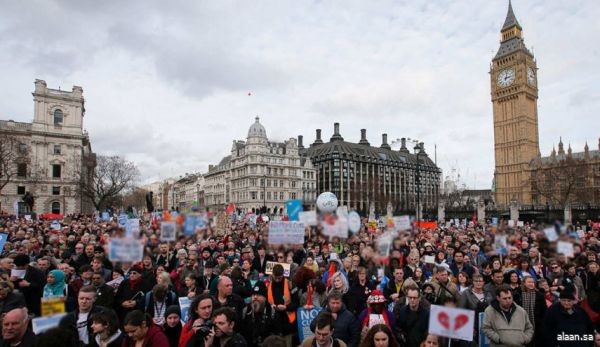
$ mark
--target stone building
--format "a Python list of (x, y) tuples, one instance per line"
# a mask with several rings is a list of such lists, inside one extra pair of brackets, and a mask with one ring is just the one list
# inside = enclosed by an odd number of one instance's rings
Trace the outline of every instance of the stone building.
[[(80, 193), (81, 182), (90, 180), (96, 165), (96, 157), (92, 151), (89, 136), (83, 128), (83, 119), (85, 112), (83, 89), (75, 85), (71, 91), (66, 91), (47, 88), (46, 81), (36, 80), (33, 94), (34, 106), (34, 118), (32, 123), (25, 123), (0, 120), (0, 136), (9, 136), (19, 140), (20, 161), (14, 164), (18, 173), (2, 190), (0, 200), (2, 211), (13, 214), (17, 207), (21, 213), (34, 212), (38, 214), (49, 213), (69, 214), (74, 213), (92, 213), (94, 208), (90, 201)], [(34, 197), (33, 211), (29, 211), (27, 204), (23, 203), (23, 197), (26, 192)]]
[(339, 123), (335, 123), (333, 135), (328, 143), (321, 140), (321, 129), (317, 129), (315, 141), (305, 153), (315, 167), (317, 194), (328, 191), (333, 192), (338, 198), (340, 204), (367, 214), (372, 203), (379, 213), (385, 212), (390, 202), (394, 213), (415, 213), (420, 204), (420, 211), (434, 213), (437, 208), (441, 175), (441, 171), (428, 156), (422, 143), (418, 143), (413, 153), (406, 147), (406, 139), (402, 139), (400, 151), (393, 151), (387, 141), (387, 134), (383, 134), (381, 147), (371, 146), (366, 137), (366, 129), (361, 129), (361, 140), (357, 143), (346, 142), (340, 134)]
[(187, 174), (176, 181), (173, 186), (175, 201), (175, 206), (179, 211), (184, 213), (191, 212), (193, 207), (201, 208), (205, 208), (204, 193), (204, 176), (201, 174)]
[(583, 152), (573, 153), (570, 147), (566, 153), (560, 140), (558, 154), (554, 149), (549, 157), (542, 157), (539, 149), (537, 64), (533, 53), (525, 46), (521, 26), (517, 20), (510, 1), (508, 11), (501, 32), (500, 48), (491, 63), (490, 76), (494, 131), (495, 154), (494, 192), (496, 205), (502, 209), (507, 209), (509, 205), (541, 205), (546, 204), (561, 208), (573, 204), (600, 204), (600, 171), (598, 151), (590, 151), (587, 144)]
[(230, 202), (230, 166), (231, 156), (226, 156), (216, 165), (209, 165), (209, 169), (207, 173), (204, 174), (204, 195), (206, 207), (209, 211), (217, 211), (224, 210), (225, 206)]

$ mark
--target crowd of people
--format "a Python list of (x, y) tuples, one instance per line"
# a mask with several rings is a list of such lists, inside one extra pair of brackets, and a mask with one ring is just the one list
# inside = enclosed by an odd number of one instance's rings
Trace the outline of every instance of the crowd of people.
[[(491, 346), (600, 346), (596, 331), (600, 318), (600, 276), (598, 258), (600, 247), (597, 224), (576, 225), (556, 230), (559, 240), (573, 245), (573, 255), (558, 252), (556, 241), (550, 242), (542, 226), (531, 223), (510, 227), (503, 220), (497, 224), (449, 223), (433, 228), (417, 228), (395, 233), (388, 254), (380, 254), (377, 242), (387, 227), (372, 228), (365, 218), (359, 231), (345, 239), (324, 237), (320, 227), (307, 227), (304, 244), (273, 247), (268, 242), (268, 223), (232, 217), (222, 231), (210, 225), (189, 236), (179, 232), (176, 241), (161, 241), (160, 222), (150, 218), (141, 218), (140, 240), (144, 245), (144, 259), (135, 263), (111, 261), (108, 257), (109, 239), (125, 236), (116, 220), (101, 221), (89, 216), (72, 216), (55, 229), (49, 221), (28, 220), (5, 217), (0, 220), (0, 232), (8, 236), (0, 260), (0, 312), (2, 316), (2, 346), (116, 346), (151, 347), (242, 346), (377, 346), (478, 346), (481, 338)], [(431, 305), (463, 308), (483, 314), (482, 327), (475, 318), (472, 341), (445, 338), (428, 333)], [(37, 335), (31, 330), (31, 319), (42, 315), (42, 299), (63, 298), (66, 312), (57, 326)], [(298, 309), (312, 310), (321, 309), (310, 324), (311, 336), (302, 339), (298, 323)], [(181, 309), (180, 298), (190, 299), (189, 311)], [(498, 234), (506, 238), (506, 246), (498, 248)], [(578, 336), (586, 341), (570, 341), (564, 336)]]

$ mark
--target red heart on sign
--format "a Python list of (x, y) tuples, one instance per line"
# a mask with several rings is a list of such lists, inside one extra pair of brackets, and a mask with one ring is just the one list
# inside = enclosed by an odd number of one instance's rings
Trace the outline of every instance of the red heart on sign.
[(469, 320), (468, 316), (464, 314), (460, 314), (456, 316), (454, 322), (454, 329), (455, 331), (458, 330), (465, 325), (466, 325)]
[(438, 312), (438, 317), (437, 317), (440, 324), (447, 329), (451, 328), (450, 327), (449, 320), (449, 316), (444, 312), (440, 312), (439, 314)]

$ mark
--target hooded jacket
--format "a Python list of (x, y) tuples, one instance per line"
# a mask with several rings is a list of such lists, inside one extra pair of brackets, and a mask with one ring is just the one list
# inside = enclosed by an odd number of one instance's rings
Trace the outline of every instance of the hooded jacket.
[(490, 347), (496, 347), (505, 346), (509, 347), (524, 346), (532, 340), (534, 334), (534, 330), (526, 312), (522, 307), (513, 303), (508, 313), (501, 310), (498, 300), (493, 300), (490, 305), (486, 308), (482, 327), (483, 331), (490, 341)]

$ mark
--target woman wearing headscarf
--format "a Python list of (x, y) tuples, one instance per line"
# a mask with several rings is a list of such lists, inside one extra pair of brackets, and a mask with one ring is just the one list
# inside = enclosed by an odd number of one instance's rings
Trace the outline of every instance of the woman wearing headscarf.
[(46, 298), (52, 297), (65, 296), (65, 289), (66, 285), (65, 280), (65, 275), (63, 271), (57, 270), (51, 270), (47, 276), (47, 283), (44, 287), (43, 292), (43, 297)]

